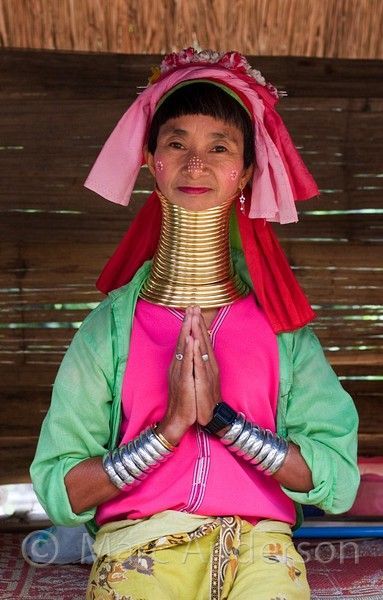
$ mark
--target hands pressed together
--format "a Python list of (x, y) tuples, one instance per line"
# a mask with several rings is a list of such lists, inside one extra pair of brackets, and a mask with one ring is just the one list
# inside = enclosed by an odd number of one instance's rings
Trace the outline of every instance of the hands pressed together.
[[(212, 418), (215, 405), (221, 401), (219, 371), (207, 328), (201, 310), (197, 305), (187, 308), (170, 369), (169, 376), (169, 393), (167, 410), (164, 417), (158, 425), (157, 431), (163, 434), (170, 443), (177, 445), (190, 427), (195, 423), (205, 426)], [(308, 491), (314, 488), (311, 472), (301, 454), (299, 447), (290, 442), (287, 457), (282, 466), (273, 476), (283, 485), (290, 489), (298, 491)], [(176, 358), (176, 354), (183, 356), (181, 361)], [(203, 355), (207, 355), (208, 359), (203, 361)]]
[(221, 400), (220, 393), (219, 371), (207, 328), (201, 310), (198, 306), (187, 307), (169, 373), (169, 394), (166, 414), (159, 424), (158, 429), (171, 443), (177, 444), (186, 432), (195, 422), (203, 426), (211, 420), (214, 407)]

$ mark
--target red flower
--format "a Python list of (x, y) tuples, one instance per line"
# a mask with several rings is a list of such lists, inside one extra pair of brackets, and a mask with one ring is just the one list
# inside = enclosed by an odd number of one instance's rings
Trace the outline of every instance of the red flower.
[(222, 57), (219, 62), (223, 67), (233, 70), (238, 70), (245, 73), (249, 71), (251, 68), (245, 57), (238, 52), (226, 52)]

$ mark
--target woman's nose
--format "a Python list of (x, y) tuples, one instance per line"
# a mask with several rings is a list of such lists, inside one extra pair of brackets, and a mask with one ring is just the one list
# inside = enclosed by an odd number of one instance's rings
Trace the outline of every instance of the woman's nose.
[(204, 162), (202, 158), (199, 156), (195, 154), (191, 155), (188, 160), (186, 165), (186, 169), (188, 174), (194, 176), (192, 175), (198, 176), (204, 173), (206, 167)]

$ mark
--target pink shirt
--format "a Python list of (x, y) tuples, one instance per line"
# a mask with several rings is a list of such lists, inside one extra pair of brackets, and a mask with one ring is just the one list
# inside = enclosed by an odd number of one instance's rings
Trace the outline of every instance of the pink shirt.
[[(214, 436), (207, 433), (199, 426), (194, 426), (186, 433), (172, 456), (137, 486), (122, 492), (116, 497), (98, 507), (96, 518), (99, 525), (114, 520), (142, 518), (169, 509), (196, 513), (203, 515), (238, 515), (252, 523), (265, 518), (280, 520), (292, 524), (296, 521), (294, 504), (284, 493), (275, 479), (262, 473), (243, 459), (234, 455)], [(248, 420), (275, 431), (275, 421), (279, 381), (279, 365), (277, 340), (253, 294), (220, 309), (210, 329), (212, 343), (220, 370), (221, 397), (236, 410), (243, 412)], [(121, 443), (127, 443), (149, 425), (161, 420), (166, 411), (168, 390), (168, 370), (173, 357), (183, 318), (183, 311), (158, 305), (139, 299), (136, 306), (129, 353), (122, 389), (123, 417), (121, 427)]]

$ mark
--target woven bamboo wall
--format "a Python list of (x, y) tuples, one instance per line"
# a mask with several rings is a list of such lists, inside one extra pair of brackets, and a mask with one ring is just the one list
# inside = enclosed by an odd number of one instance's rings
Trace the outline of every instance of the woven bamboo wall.
[(383, 58), (383, 4), (381, 0), (192, 0), (100, 0), (0, 0), (0, 45), (6, 47), (136, 53), (159, 53), (181, 48), (196, 43), (203, 47), (225, 50), (234, 49), (253, 55), (281, 55), (350, 58)]
[[(143, 169), (132, 204), (127, 208), (110, 204), (81, 186), (107, 135), (136, 94), (136, 86), (144, 84), (151, 65), (157, 63), (158, 57), (3, 50), (0, 56), (2, 74), (0, 124), (1, 137), (0, 190), (1, 237), (0, 244), (0, 386), (1, 405), (0, 442), (0, 482), (25, 479), (43, 417), (49, 404), (50, 390), (57, 367), (70, 340), (85, 315), (101, 298), (93, 286), (97, 275), (152, 186), (147, 171)], [(299, 278), (319, 314), (316, 329), (346, 388), (354, 395), (361, 418), (361, 452), (383, 453), (382, 414), (383, 230), (382, 187), (383, 80), (378, 76), (383, 64), (379, 61), (279, 58), (265, 58), (251, 61), (276, 84), (290, 92), (280, 103), (280, 110), (305, 160), (321, 188), (321, 198), (300, 204), (300, 223), (279, 228), (279, 234)]]

